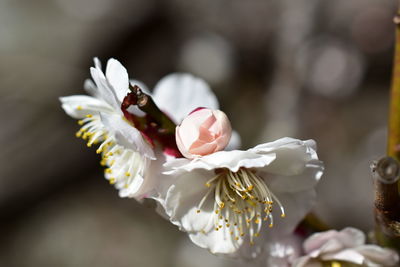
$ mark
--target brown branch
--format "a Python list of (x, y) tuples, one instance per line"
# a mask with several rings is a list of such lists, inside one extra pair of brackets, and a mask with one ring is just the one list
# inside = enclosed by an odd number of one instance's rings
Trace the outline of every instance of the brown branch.
[(400, 211), (399, 180), (400, 160), (400, 4), (398, 13), (394, 18), (394, 22), (396, 26), (396, 30), (395, 47), (391, 88), (388, 132), (387, 157), (383, 158), (372, 168), (374, 180), (375, 196), (374, 204), (375, 206), (376, 240), (382, 245), (393, 247), (400, 252)]
[[(399, 178), (400, 166), (399, 162), (395, 159), (391, 157), (384, 157), (372, 166), (372, 171), (374, 180), (375, 194), (375, 213), (376, 229), (380, 234), (376, 236), (380, 236), (382, 245), (385, 245), (389, 239), (397, 239), (400, 237), (399, 208), (399, 196), (397, 186), (397, 182)], [(384, 238), (385, 242), (382, 241)]]

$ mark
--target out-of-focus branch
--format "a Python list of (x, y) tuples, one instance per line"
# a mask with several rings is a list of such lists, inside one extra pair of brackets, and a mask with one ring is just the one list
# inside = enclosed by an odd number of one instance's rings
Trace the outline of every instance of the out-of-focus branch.
[(373, 167), (373, 171), (375, 192), (375, 207), (376, 237), (378, 242), (382, 245), (390, 246), (400, 251), (400, 208), (399, 185), (398, 179), (399, 175), (400, 147), (400, 4), (397, 16), (395, 16), (394, 21), (396, 28), (395, 52), (394, 57), (391, 89), (389, 119), (389, 125), (387, 151), (387, 157), (383, 158)]
[(390, 102), (389, 124), (388, 143), (387, 152), (389, 156), (393, 157), (398, 160), (400, 159), (400, 9), (394, 19), (394, 21), (396, 28), (395, 52), (394, 57), (392, 79)]

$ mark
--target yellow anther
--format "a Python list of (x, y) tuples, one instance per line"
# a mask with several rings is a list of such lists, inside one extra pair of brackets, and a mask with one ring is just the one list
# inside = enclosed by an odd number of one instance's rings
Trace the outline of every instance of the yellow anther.
[(210, 183), (206, 183), (205, 185), (206, 187), (210, 187), (212, 185)]
[(257, 218), (254, 222), (257, 224), (261, 223), (260, 222), (259, 218), (258, 220)]
[(107, 168), (106, 170), (105, 168), (105, 173), (110, 174), (112, 173), (112, 169), (111, 168)]
[(99, 154), (104, 150), (102, 148), (98, 148), (96, 151), (97, 154)]
[(216, 227), (215, 230), (218, 231), (219, 229), (220, 228)]
[(200, 213), (202, 211), (199, 209), (195, 212)]
[(87, 114), (86, 117), (88, 118), (92, 118), (94, 116), (91, 114)]
[(115, 178), (110, 178), (109, 181), (110, 184), (115, 184), (116, 180)]
[(76, 132), (75, 136), (78, 138), (80, 138), (82, 136), (82, 132), (81, 131), (77, 131), (79, 132)]
[(124, 186), (125, 189), (129, 188), (129, 186), (130, 185), (126, 184)]
[(229, 222), (228, 224), (227, 222), (226, 227), (228, 227), (229, 229), (230, 225)]
[(270, 222), (269, 227), (272, 228), (273, 226), (272, 222), (271, 224)]
[(215, 213), (218, 214), (219, 212), (219, 210), (215, 210)]
[(82, 106), (79, 105), (75, 108), (78, 110), (82, 110), (83, 109)]
[(225, 205), (225, 203), (224, 202), (220, 202), (219, 205), (220, 208), (223, 209)]
[(131, 176), (130, 172), (126, 172), (125, 174), (128, 178), (129, 177)]
[(84, 121), (82, 120), (78, 120), (78, 122), (76, 122), (80, 125), (83, 125), (84, 123)]
[(251, 185), (247, 187), (247, 190), (251, 191), (251, 189), (252, 191), (254, 187), (255, 186)]
[(254, 245), (254, 241), (250, 241), (250, 245), (253, 246)]
[(240, 235), (242, 238), (245, 234), (246, 233), (240, 233)]
[(235, 240), (238, 241), (239, 239), (238, 235), (237, 237), (236, 235)]
[(282, 213), (281, 216), (283, 218), (287, 217), (286, 216), (285, 213)]
[(256, 233), (255, 232), (254, 237), (259, 237), (259, 233)]

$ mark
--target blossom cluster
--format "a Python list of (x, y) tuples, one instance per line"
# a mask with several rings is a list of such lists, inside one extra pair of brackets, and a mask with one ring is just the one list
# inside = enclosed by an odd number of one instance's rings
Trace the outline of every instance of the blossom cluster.
[(356, 229), (349, 228), (340, 232), (332, 231), (314, 234), (306, 240), (303, 248), (292, 241), (303, 238), (296, 231), (299, 224), (311, 210), (316, 198), (315, 187), (323, 174), (324, 166), (317, 156), (315, 140), (302, 140), (286, 137), (240, 151), (240, 136), (233, 130), (227, 115), (221, 111), (216, 97), (204, 81), (189, 74), (179, 73), (171, 74), (160, 80), (152, 91), (139, 81), (129, 79), (127, 70), (116, 59), (109, 59), (104, 73), (100, 61), (96, 58), (90, 71), (92, 79), (85, 82), (85, 89), (88, 95), (76, 95), (59, 98), (67, 114), (76, 119), (81, 127), (75, 135), (87, 141), (87, 146), (97, 145), (96, 152), (101, 155), (101, 165), (105, 167), (104, 176), (118, 191), (120, 197), (127, 197), (139, 200), (146, 198), (154, 199), (158, 205), (157, 212), (185, 232), (195, 244), (214, 253), (246, 258), (253, 258), (267, 255), (269, 266), (322, 266), (326, 263), (345, 262), (368, 266), (395, 265), (398, 259), (394, 252), (372, 245), (364, 245), (365, 237)]

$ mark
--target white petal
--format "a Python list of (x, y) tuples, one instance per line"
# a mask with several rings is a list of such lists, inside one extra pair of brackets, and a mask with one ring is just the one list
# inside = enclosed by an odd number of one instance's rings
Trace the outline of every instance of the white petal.
[(114, 90), (116, 95), (119, 102), (122, 102), (124, 98), (127, 94), (129, 91), (129, 81), (128, 74), (126, 69), (120, 62), (115, 59), (112, 58), (108, 60), (106, 71), (106, 77), (108, 81)]
[(275, 158), (275, 154), (273, 153), (262, 155), (246, 151), (235, 150), (233, 151), (221, 151), (205, 156), (193, 159), (193, 160), (184, 159), (180, 159), (172, 160), (165, 165), (166, 170), (165, 174), (176, 174), (184, 172), (189, 172), (195, 169), (199, 169), (212, 170), (219, 168), (227, 168), (236, 173), (241, 167), (250, 168), (260, 168), (265, 166), (271, 163)]
[(274, 192), (292, 192), (306, 190), (315, 186), (321, 177), (324, 169), (322, 161), (319, 161), (315, 149), (315, 142), (312, 140), (303, 141), (290, 138), (283, 138), (276, 141), (259, 145), (249, 150), (265, 155), (272, 153), (276, 154), (276, 159), (270, 164), (263, 167), (259, 171), (264, 173), (263, 177), (267, 180), (269, 185)]
[(233, 129), (232, 134), (230, 140), (227, 146), (224, 150), (229, 151), (233, 150), (237, 150), (240, 149), (241, 145), (241, 138), (238, 132), (234, 130)]
[(305, 256), (303, 256), (295, 260), (293, 264), (292, 263), (292, 267), (323, 267), (322, 263), (316, 262), (311, 258), (307, 255)]
[[(156, 160), (150, 160), (149, 166), (146, 169), (145, 176), (145, 180), (140, 189), (139, 198), (151, 198), (155, 197), (160, 190), (160, 184), (159, 186), (160, 181), (170, 178), (162, 174), (163, 165), (166, 161), (167, 155), (163, 154), (161, 150), (157, 149), (156, 148), (155, 153)], [(157, 188), (157, 191), (154, 190)]]
[(344, 249), (346, 250), (342, 250), (336, 253), (322, 255), (320, 259), (328, 261), (332, 260), (343, 261), (352, 263), (356, 264), (361, 265), (365, 260), (364, 256), (352, 249)]
[(205, 171), (196, 171), (182, 175), (181, 175), (169, 189), (165, 201), (165, 211), (170, 217), (171, 222), (180, 227), (180, 229), (189, 232), (210, 231), (213, 227), (213, 209), (214, 199), (210, 196), (209, 201), (206, 201), (202, 208), (200, 213), (197, 213), (199, 203), (209, 189), (205, 185), (206, 181), (211, 177), (210, 173)]
[(127, 148), (129, 148), (140, 153), (140, 154), (145, 156), (151, 159), (155, 159), (153, 150), (151, 146), (144, 139), (139, 131), (135, 127), (131, 126), (128, 122), (124, 120), (122, 116), (118, 115), (101, 114), (101, 119), (104, 125), (110, 129), (115, 135), (117, 139), (119, 144)]
[(306, 256), (301, 257), (295, 260), (291, 267), (323, 267), (323, 264), (319, 261), (313, 259), (306, 255)]
[(293, 175), (301, 173), (304, 169), (306, 163), (313, 159), (317, 160), (318, 158), (314, 148), (315, 142), (312, 140), (303, 141), (301, 140), (290, 138), (285, 137), (272, 142), (259, 145), (249, 150), (260, 154), (277, 153), (276, 159), (273, 163), (268, 166), (268, 172), (277, 174), (282, 175)]
[(136, 196), (141, 194), (140, 191), (140, 189), (144, 182), (144, 178), (140, 175), (136, 175), (132, 182), (129, 185), (128, 183), (128, 187), (125, 187), (125, 184), (122, 183), (117, 185), (117, 187), (119, 190), (119, 195), (121, 198), (130, 197), (136, 197)]
[(313, 251), (309, 254), (311, 257), (318, 258), (316, 257), (322, 258), (327, 257), (330, 255), (332, 255), (339, 252), (343, 250), (344, 248), (343, 244), (337, 239), (334, 238), (329, 240), (318, 249)]
[[(323, 173), (324, 168), (322, 162), (318, 160), (311, 160), (305, 164), (303, 170), (300, 174), (288, 176), (282, 175), (269, 175), (269, 166), (265, 167), (262, 171), (266, 173), (263, 177), (267, 180), (269, 185), (274, 192), (293, 192), (305, 190), (309, 189), (314, 187), (320, 179)], [(279, 154), (277, 154), (277, 159), (274, 161), (280, 161)], [(287, 163), (289, 169), (291, 163), (289, 160)]]
[[(363, 262), (363, 257), (358, 253), (351, 252), (346, 248), (353, 248), (361, 245), (365, 243), (365, 237), (364, 233), (359, 230), (354, 228), (348, 227), (339, 232), (334, 230), (314, 234), (307, 239), (304, 243), (304, 251), (313, 257), (320, 257), (327, 260), (344, 260), (360, 264)], [(353, 257), (353, 260), (350, 259)]]
[(200, 232), (194, 233), (190, 233), (189, 236), (193, 243), (194, 243), (200, 247), (207, 249), (214, 254), (231, 254), (235, 252), (239, 249), (243, 242), (243, 240), (234, 241), (228, 230), (224, 228), (218, 231), (212, 231), (208, 233), (204, 234)]
[(98, 57), (94, 57), (93, 59), (95, 67), (96, 68), (101, 70), (102, 69), (102, 65), (101, 62)]
[(275, 208), (274, 213), (274, 225), (269, 234), (274, 238), (278, 238), (292, 233), (300, 222), (310, 211), (314, 205), (316, 200), (316, 194), (314, 189), (310, 189), (308, 190), (295, 192), (293, 193), (276, 193), (277, 197), (280, 201), (285, 210), (285, 218), (281, 218), (279, 209)]
[(114, 91), (109, 84), (106, 79), (101, 69), (91, 67), (90, 69), (92, 77), (97, 87), (98, 91), (98, 96), (106, 102), (116, 110), (120, 110), (120, 105), (117, 100), (117, 96), (116, 96)]
[(90, 79), (86, 79), (84, 82), (84, 90), (90, 95), (96, 98), (101, 99), (101, 97), (99, 95), (98, 90), (96, 86), (92, 80)]
[(58, 99), (62, 102), (62, 107), (68, 115), (72, 117), (78, 119), (83, 119), (86, 115), (91, 114), (96, 114), (99, 112), (103, 112), (110, 113), (114, 111), (107, 103), (103, 101), (90, 96), (82, 95), (72, 95), (74, 96), (61, 97)]
[(318, 250), (326, 243), (333, 238), (334, 238), (338, 235), (338, 231), (334, 230), (330, 230), (328, 231), (316, 233), (312, 235), (308, 238), (305, 241), (303, 245), (305, 253), (309, 254), (310, 253), (314, 251)]
[[(164, 166), (161, 166), (159, 173), (159, 174), (163, 176), (157, 181), (156, 186), (156, 190), (158, 195), (153, 197), (156, 199), (156, 200), (163, 203), (165, 200), (168, 191), (177, 178), (176, 176), (170, 175), (163, 175), (162, 173), (164, 170)], [(165, 163), (176, 159), (175, 157), (162, 153), (163, 165), (165, 165)], [(159, 158), (159, 154), (156, 154), (157, 159)]]
[(399, 262), (399, 258), (398, 254), (394, 251), (390, 249), (383, 248), (375, 245), (364, 245), (356, 248), (354, 250), (363, 255), (366, 259), (369, 264), (367, 262), (367, 266), (373, 266), (372, 263), (379, 265), (386, 266), (396, 266)]
[(366, 240), (365, 234), (361, 231), (358, 229), (351, 227), (347, 227), (340, 231), (337, 237), (344, 246), (350, 248), (360, 246), (364, 244), (365, 244)]
[(169, 216), (172, 223), (178, 226), (182, 230), (188, 232), (191, 240), (200, 247), (208, 249), (211, 253), (233, 253), (238, 249), (242, 241), (234, 241), (228, 229), (223, 228), (218, 231), (214, 231), (214, 197), (212, 193), (201, 207), (201, 211), (197, 213), (198, 205), (209, 189), (205, 184), (208, 179), (214, 174), (203, 170), (197, 170), (180, 176), (170, 188), (164, 203), (165, 212)]
[(199, 107), (204, 107), (212, 109), (218, 109), (219, 107), (217, 99), (205, 81), (199, 78), (197, 78), (189, 74), (170, 74), (159, 81), (154, 90), (153, 94), (153, 98), (159, 108), (167, 114), (178, 125), (190, 112)]

